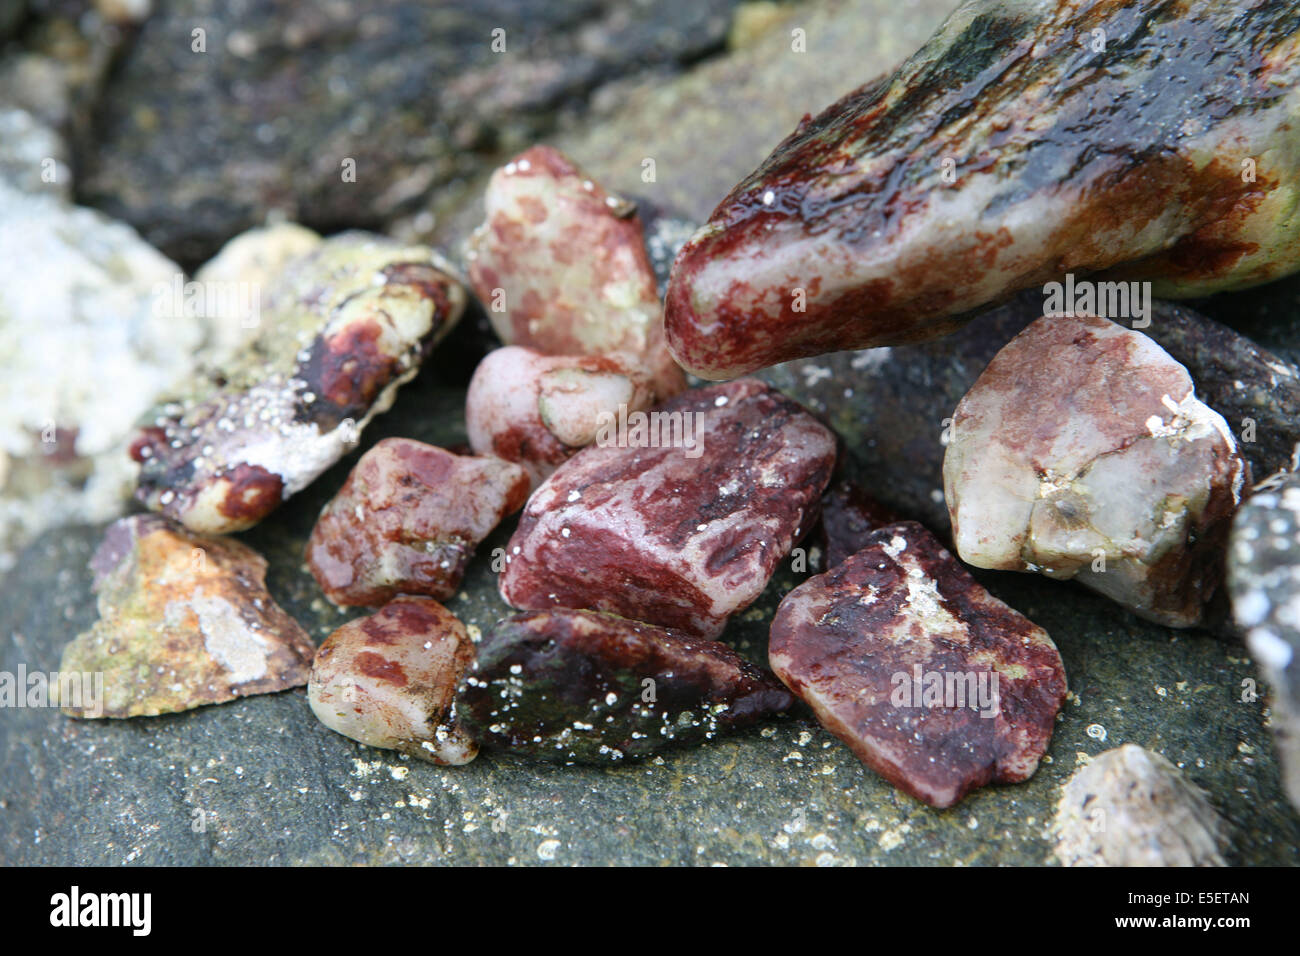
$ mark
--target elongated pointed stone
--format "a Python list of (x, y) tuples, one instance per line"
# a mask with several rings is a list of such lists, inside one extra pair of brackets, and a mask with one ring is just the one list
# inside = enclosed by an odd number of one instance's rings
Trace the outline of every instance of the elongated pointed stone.
[(815, 521), (818, 501), (835, 465), (835, 436), (802, 407), (759, 381), (750, 379), (688, 391), (638, 419), (610, 423), (597, 441), (562, 465), (531, 497), (507, 549), (507, 566), (500, 580), (501, 596), (513, 607), (526, 611), (557, 607), (600, 610), (709, 638), (719, 635), (730, 615), (747, 607), (760, 595), (777, 565)]
[(100, 619), (65, 648), (60, 669), (65, 674), (102, 675), (103, 701), (61, 700), (64, 711), (78, 717), (153, 716), (304, 685), (315, 649), (303, 629), (273, 601), (265, 588), (266, 560), (244, 544), (230, 539), (195, 534), (158, 515), (136, 515), (112, 523), (92, 560)]
[(392, 438), (380, 441), (360, 459), (335, 497), (325, 506), (311, 534), (306, 551), (307, 565), (329, 600), (341, 606), (380, 606), (400, 594), (424, 595), (444, 600), (455, 594), (476, 547), (505, 516), (521, 508), (529, 492), (529, 480), (522, 467), (493, 457), (458, 456), (437, 447), (408, 439)]
[(479, 750), (457, 720), (455, 697), (456, 685), (474, 657), (474, 646), (462, 622), (435, 600), (405, 595), (390, 602), (374, 614), (349, 622), (332, 633), (320, 646), (312, 666), (308, 692), (309, 704), (320, 721), (332, 730), (372, 747), (394, 750), (438, 764), (461, 765), (473, 760)]
[(1165, 758), (1132, 743), (1102, 753), (1075, 772), (1062, 790), (1055, 818), (1056, 854), (1064, 866), (1145, 867), (1214, 867), (1226, 865), (1222, 853), (1226, 830), (1218, 814), (1202, 792)]
[(787, 709), (795, 699), (772, 675), (745, 660), (728, 646), (594, 611), (552, 610), (517, 615), (501, 621), (479, 647), (477, 660), (460, 690), (458, 704), (462, 718), (484, 747), (565, 763), (614, 763), (646, 757), (663, 749), (701, 743), (725, 732), (748, 726)]
[(1187, 371), (1145, 335), (1096, 317), (1053, 317), (1036, 320), (1000, 351), (955, 410), (944, 465), (944, 486), (958, 555), (977, 567), (1038, 572), (1060, 579), (1074, 578), (1144, 617), (1176, 628), (1199, 625), (1222, 579), (1227, 533), (1249, 471), (1223, 418), (1197, 399)]
[(1262, 672), (1264, 687), (1243, 688), (1243, 693), (1267, 696), (1272, 713), (1270, 722), (1283, 771), (1283, 779), (1292, 803), (1300, 809), (1300, 475), (1288, 474), (1262, 488), (1245, 502), (1234, 520), (1228, 557), (1228, 584), (1235, 621), (1245, 632), (1252, 657)]
[(628, 364), (652, 380), (662, 398), (673, 395), (685, 388), (685, 377), (667, 351), (662, 327), (662, 308), (635, 204), (607, 192), (558, 150), (536, 145), (493, 173), (485, 198), (487, 220), (468, 241), (467, 258), (470, 280), (503, 343), (529, 347), (550, 355), (623, 355)]
[(432, 250), (362, 233), (348, 233), (327, 239), (290, 266), (267, 292), (255, 338), (189, 395), (163, 407), (141, 429), (131, 453), (142, 466), (136, 496), (144, 504), (198, 531), (225, 533), (249, 528), (354, 448), (370, 418), (390, 408), (399, 386), (415, 376), (423, 359), (458, 320), (465, 302), (464, 290)]
[(973, 789), (989, 784), (1028, 780), (1047, 748), (1068, 687), (1058, 650), (1044, 631), (983, 589), (928, 531), (915, 522), (899, 522), (869, 534), (866, 547), (826, 573), (809, 579), (784, 598), (772, 623), (768, 658), (773, 670), (864, 763), (909, 794), (935, 807), (949, 807)]
[(524, 347), (508, 346), (489, 353), (475, 370), (466, 399), (466, 426), (471, 447), (478, 455), (493, 455), (526, 468), (535, 487), (562, 463), (595, 440), (602, 416), (646, 411), (660, 399), (651, 380), (620, 357), (588, 356), (548, 356)]
[(934, 37), (892, 75), (857, 89), (793, 132), (722, 202), (676, 260), (666, 303), (668, 345), (685, 370), (709, 379), (729, 378), (798, 357), (852, 348), (901, 344), (947, 333), (966, 312), (1068, 273), (1110, 272), (1109, 278), (1154, 280), (1157, 296), (1189, 295), (1262, 283), (1300, 268), (1300, 221), (1294, 216), (1300, 131), (1294, 120), (1300, 77), (1300, 9), (1290, 0), (1181, 4), (1120, 0), (1079, 5), (1049, 0), (971, 0), (957, 9)]

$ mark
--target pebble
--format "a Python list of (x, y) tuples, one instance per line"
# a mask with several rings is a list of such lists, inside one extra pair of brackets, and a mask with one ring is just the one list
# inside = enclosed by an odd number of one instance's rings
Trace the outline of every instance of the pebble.
[(110, 524), (90, 563), (100, 616), (92, 627), (65, 647), (59, 671), (67, 675), (103, 673), (103, 709), (62, 700), (63, 710), (76, 717), (113, 717), (154, 716), (305, 685), (315, 647), (301, 627), (276, 604), (264, 586), (267, 562), (251, 548), (231, 539), (197, 535), (158, 515), (133, 515)]
[(461, 765), (473, 760), (479, 748), (459, 724), (455, 700), (455, 686), (474, 658), (474, 648), (461, 621), (435, 600), (416, 596), (401, 596), (389, 602), (375, 613), (349, 622), (333, 632), (317, 650), (308, 686), (308, 701), (317, 718), (330, 729), (372, 747), (396, 751), (442, 765)]
[[(1300, 159), (1274, 156), (1295, 118), (1285, 95), (1300, 79), (1296, 58), (1276, 54), (1300, 40), (1293, 8), (1280, 0), (1259, 5), (1244, 30), (1240, 5), (1218, 4), (1201, 12), (1170, 4), (1146, 17), (1138, 0), (1109, 4), (1106, 9), (1045, 2), (1029, 8), (986, 0), (964, 7), (894, 73), (852, 91), (815, 117), (807, 117), (721, 203), (676, 260), (664, 314), (670, 349), (687, 372), (717, 381), (797, 358), (848, 349), (903, 344), (948, 333), (980, 307), (1067, 273), (1151, 284), (1155, 296), (1182, 297), (1246, 287), (1286, 275), (1300, 266), (1300, 251), (1287, 210)], [(1068, 40), (1099, 28), (1111, 39), (1102, 53)], [(1149, 42), (1127, 45), (1121, 39), (1139, 29)], [(1189, 77), (1171, 96), (1169, 76)]]
[(1147, 867), (1216, 867), (1226, 865), (1221, 853), (1226, 835), (1221, 819), (1204, 794), (1164, 757), (1132, 743), (1101, 753), (1076, 771), (1062, 788), (1055, 819), (1056, 854), (1064, 866)]
[(1284, 784), (1292, 803), (1300, 809), (1300, 476), (1288, 473), (1258, 490), (1240, 509), (1234, 521), (1228, 555), (1228, 586), (1236, 624), (1245, 632), (1247, 644), (1264, 680), (1271, 704), (1274, 739), (1281, 760)]
[(667, 748), (701, 743), (719, 734), (756, 723), (791, 706), (795, 699), (771, 674), (751, 664), (726, 645), (602, 613), (577, 610), (546, 610), (516, 615), (501, 621), (478, 649), (478, 659), (460, 688), (458, 702), (462, 718), (483, 746), (561, 763), (610, 764), (648, 757)]
[(460, 318), (466, 295), (445, 264), (427, 247), (402, 245), (379, 236), (354, 232), (331, 237), (291, 264), (268, 291), (257, 335), (233, 358), (142, 426), (131, 452), (141, 466), (136, 496), (142, 503), (200, 532), (223, 533), (250, 528), (354, 448), (371, 417), (390, 408), (398, 387), (415, 376), (424, 357)]
[(861, 551), (790, 592), (781, 603), (771, 626), (769, 661), (775, 674), (812, 709), (823, 726), (846, 743), (859, 759), (908, 794), (935, 807), (950, 807), (972, 790), (987, 784), (1021, 782), (1032, 776), (1051, 739), (1055, 718), (1067, 694), (1065, 671), (1056, 647), (1043, 630), (991, 595), (918, 523), (901, 521), (870, 533)]
[(384, 438), (362, 456), (335, 497), (323, 508), (308, 542), (306, 556), (309, 569), (329, 600), (339, 606), (381, 606), (401, 593), (423, 595), (445, 601), (456, 593), (476, 546), (507, 516), (523, 506), (529, 490), (529, 479), (521, 467), (497, 458), (462, 456), (408, 438)]
[(1146, 618), (1175, 628), (1201, 625), (1222, 578), (1222, 551), (1249, 471), (1223, 418), (1196, 398), (1188, 371), (1145, 335), (1097, 317), (1052, 317), (1036, 320), (1001, 350), (956, 408), (944, 462), (944, 488), (959, 556), (976, 567), (1039, 572), (1058, 579), (1073, 578)]
[(764, 384), (751, 379), (689, 391), (656, 408), (640, 433), (632, 421), (621, 439), (589, 446), (566, 462), (532, 494), (509, 546), (499, 591), (508, 604), (523, 611), (559, 607), (600, 610), (707, 638), (717, 637), (731, 614), (744, 610), (761, 594), (775, 568), (816, 519), (818, 501), (835, 465), (836, 437), (801, 406)]
[(668, 352), (663, 337), (662, 308), (636, 205), (609, 193), (562, 153), (548, 146), (535, 146), (492, 174), (485, 198), (487, 219), (467, 243), (468, 276), (502, 341), (553, 355), (624, 355), (628, 364), (651, 380), (661, 398), (674, 395), (685, 387), (685, 377)]
[(601, 415), (647, 411), (658, 399), (651, 381), (616, 356), (550, 356), (516, 345), (495, 350), (480, 362), (471, 381), (466, 400), (466, 419), (469, 441), (476, 454), (492, 455), (524, 466), (535, 487), (577, 451), (595, 441)]

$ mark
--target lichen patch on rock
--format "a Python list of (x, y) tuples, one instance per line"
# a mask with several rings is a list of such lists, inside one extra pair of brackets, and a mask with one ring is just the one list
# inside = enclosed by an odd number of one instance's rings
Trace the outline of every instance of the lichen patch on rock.
[(110, 526), (92, 560), (100, 616), (91, 629), (79, 636), (64, 650), (61, 669), (66, 674), (103, 674), (102, 708), (87, 701), (62, 701), (65, 711), (79, 717), (133, 717), (170, 713), (250, 695), (273, 692), (305, 684), (314, 648), (303, 629), (272, 600), (264, 585), (267, 562), (253, 550), (234, 540), (195, 534), (160, 516), (138, 515), (121, 519)]

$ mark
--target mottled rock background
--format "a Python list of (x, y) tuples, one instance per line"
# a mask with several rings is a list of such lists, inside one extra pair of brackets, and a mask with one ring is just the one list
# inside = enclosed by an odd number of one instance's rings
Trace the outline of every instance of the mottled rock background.
[[(552, 767), (487, 754), (464, 768), (439, 768), (354, 744), (317, 723), (301, 690), (156, 719), (80, 723), (44, 709), (0, 709), (0, 863), (535, 863), (1052, 864), (1049, 828), (1060, 786), (1087, 757), (1129, 741), (1165, 755), (1203, 789), (1228, 822), (1228, 863), (1300, 864), (1300, 818), (1283, 796), (1268, 731), (1267, 689), (1242, 645), (1147, 624), (1081, 588), (1024, 575), (978, 572), (982, 584), (1049, 632), (1062, 652), (1071, 690), (1046, 761), (1028, 784), (986, 789), (942, 813), (904, 796), (866, 769), (803, 711), (710, 745), (637, 766), (602, 769)], [(732, 2), (654, 4), (406, 3), (309, 5), (162, 1), (144, 26), (113, 28), (111, 79), (102, 88), (75, 72), (94, 96), (68, 99), (64, 130), (74, 137), (77, 197), (133, 224), (152, 242), (191, 265), (271, 209), (283, 209), (322, 229), (374, 225), (454, 243), (478, 220), (474, 192), (501, 153), (548, 135), (611, 187), (698, 220), (800, 119), (915, 49), (938, 24), (952, 0), (804, 0), (754, 34), (770, 5), (748, 4), (740, 49), (723, 53)], [(937, 344), (811, 359), (772, 370), (764, 376), (826, 417), (847, 439), (855, 477), (903, 514), (947, 535), (940, 474), (944, 420), (1016, 321), (996, 314)], [(82, 526), (44, 535), (0, 584), (0, 670), (56, 668), (63, 645), (95, 619), (87, 562), (103, 528)], [(390, 411), (367, 429), (360, 449), (393, 435), (450, 446), (464, 441), (463, 396), (473, 364), (490, 341), (470, 314)], [(350, 457), (242, 539), (269, 558), (268, 589), (319, 640), (350, 616), (328, 606), (301, 561), (317, 511), (344, 482)], [(1293, 282), (1208, 302), (1204, 308), (1288, 357), (1300, 356), (1300, 284)], [(512, 521), (482, 544), (452, 610), (480, 631), (505, 614), (487, 556), (509, 538)], [(804, 577), (785, 563), (756, 607), (732, 621), (724, 638), (760, 661), (775, 604)], [(493, 59), (483, 34), (499, 21), (521, 45), (534, 38), (537, 56)], [(18, 36), (29, 48), (48, 49), (52, 21), (27, 20)], [(207, 24), (209, 58), (190, 60), (190, 29)], [(357, 183), (339, 182), (339, 161), (357, 157)], [(0, 59), (0, 76), (26, 54), (9, 47)], [(806, 30), (807, 53), (791, 51), (791, 29)], [(655, 158), (655, 182), (642, 179), (643, 159)], [(50, 62), (22, 60), (26, 73), (54, 68)]]

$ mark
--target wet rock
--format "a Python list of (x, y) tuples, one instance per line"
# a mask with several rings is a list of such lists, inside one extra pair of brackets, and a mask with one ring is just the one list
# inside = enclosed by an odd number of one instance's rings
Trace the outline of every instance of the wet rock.
[(517, 615), (501, 621), (478, 649), (478, 658), (458, 694), (463, 719), (484, 746), (562, 763), (608, 764), (645, 757), (667, 748), (698, 744), (788, 709), (795, 698), (768, 673), (752, 665), (724, 643), (687, 637), (675, 632), (599, 612), (574, 610), (550, 610)]
[(1290, 361), (1220, 323), (1178, 304), (1155, 302), (1150, 326), (1142, 330), (1191, 373), (1199, 399), (1223, 416), (1232, 429), (1241, 455), (1249, 462), (1255, 482), (1295, 466), (1300, 445), (1300, 369)]
[(654, 386), (646, 376), (618, 359), (596, 356), (546, 356), (532, 349), (509, 346), (492, 351), (479, 365), (470, 384), (466, 402), (466, 422), (470, 443), (476, 454), (492, 455), (524, 466), (535, 487), (577, 451), (595, 441), (602, 414), (610, 416), (647, 411), (658, 400)]
[(863, 549), (823, 575), (812, 578), (785, 596), (772, 623), (769, 659), (775, 674), (814, 710), (821, 724), (846, 743), (858, 758), (907, 793), (935, 807), (950, 807), (973, 789), (992, 783), (1022, 782), (1032, 776), (1048, 746), (1067, 688), (1061, 657), (1046, 632), (991, 595), (918, 523), (902, 522), (873, 531)]
[(1213, 867), (1226, 865), (1221, 853), (1224, 837), (1221, 819), (1202, 791), (1165, 758), (1132, 743), (1100, 754), (1075, 772), (1062, 789), (1055, 820), (1057, 836), (1056, 854), (1064, 866), (1149, 867)]
[[(218, 368), (231, 360), (257, 336), (265, 297), (287, 265), (317, 248), (322, 238), (313, 231), (293, 223), (281, 222), (248, 230), (227, 242), (218, 253), (195, 273), (194, 280), (204, 287), (206, 305), (210, 301), (213, 308), (207, 313), (214, 336), (203, 353), (205, 363)], [(206, 295), (208, 291), (221, 294)]]
[(1272, 708), (1272, 727), (1291, 802), (1300, 808), (1300, 570), (1300, 476), (1288, 475), (1270, 483), (1246, 501), (1234, 520), (1228, 559), (1228, 584), (1235, 621), (1245, 631), (1248, 646), (1263, 675)]
[(154, 716), (304, 685), (315, 649), (303, 629), (273, 601), (264, 584), (268, 563), (248, 546), (229, 539), (196, 535), (157, 515), (135, 515), (111, 524), (92, 560), (100, 619), (65, 648), (60, 667), (62, 674), (103, 675), (102, 699), (97, 706), (65, 698), (61, 703), (68, 714), (79, 717), (113, 717)]
[[(1187, 295), (1247, 286), (1282, 276), (1300, 267), (1300, 234), (1287, 210), (1294, 201), (1294, 133), (1287, 91), (1300, 83), (1300, 12), (1286, 0), (1150, 10), (1139, 0), (1078, 7), (1051, 0), (970, 0), (956, 11), (933, 38), (894, 74), (853, 91), (814, 119), (806, 119), (722, 203), (677, 259), (666, 303), (668, 345), (686, 370), (712, 380), (742, 375), (785, 360), (851, 348), (902, 344), (950, 332), (962, 314), (1067, 273), (1110, 272), (1110, 278), (1154, 281), (1157, 296)], [(1171, 76), (1192, 77), (1179, 97), (1168, 96)], [(1094, 50), (1095, 29), (1110, 40)]]
[(156, 418), (142, 427), (131, 453), (141, 464), (137, 498), (150, 507), (202, 532), (230, 532), (251, 527), (289, 497), (305, 487), (355, 445), (360, 433), (374, 416), (389, 409), (399, 386), (413, 378), (424, 358), (457, 321), (464, 307), (464, 291), (434, 251), (359, 232), (331, 237), (285, 270), (267, 294), (267, 313), (257, 317), (259, 332), (243, 351), (181, 399), (160, 409)]
[(775, 568), (816, 519), (817, 501), (831, 474), (835, 458), (835, 436), (800, 406), (755, 379), (689, 391), (659, 406), (642, 421), (630, 417), (564, 464), (532, 495), (509, 546), (499, 588), (507, 604), (524, 611), (560, 607), (602, 610), (702, 637), (718, 636), (730, 615), (749, 606), (762, 591)]
[[(119, 515), (130, 498), (135, 470), (126, 453), (135, 422), (165, 393), (187, 377), (207, 334), (203, 317), (177, 314), (155, 294), (180, 276), (179, 268), (143, 242), (131, 229), (92, 210), (66, 204), (55, 195), (27, 194), (0, 182), (0, 334), (0, 572), (8, 568), (16, 550), (48, 528), (64, 524), (107, 521)], [(6, 156), (26, 155), (20, 143), (0, 148)], [(67, 173), (56, 164), (56, 176)]]
[(662, 308), (635, 203), (609, 193), (565, 156), (548, 146), (532, 147), (493, 174), (485, 199), (487, 220), (469, 239), (466, 255), (470, 279), (503, 342), (529, 347), (550, 355), (623, 355), (630, 367), (654, 380), (657, 391), (666, 398), (685, 388), (685, 378), (669, 354), (663, 339)]
[[(347, 226), (378, 228), (398, 216), (426, 210), (444, 189), (543, 138), (562, 123), (586, 113), (593, 94), (616, 80), (640, 74), (659, 80), (721, 46), (735, 0), (678, 0), (631, 6), (612, 0), (545, 5), (527, 0), (456, 0), (432, 5), (416, 0), (343, 1), (324, 7), (255, 0), (235, 8), (220, 0), (179, 0), (157, 6), (117, 65), (96, 105), (96, 124), (78, 134), (83, 198), (138, 227), (150, 242), (185, 264), (203, 262), (229, 237), (262, 222), (272, 210), (326, 233)], [(205, 30), (203, 51), (193, 49), (195, 27)]]
[(1200, 624), (1222, 578), (1222, 557), (1231, 516), (1241, 496), (1247, 470), (1224, 419), (1196, 398), (1188, 371), (1142, 334), (1098, 318), (1053, 316), (1037, 320), (1001, 350), (956, 409), (944, 464), (944, 486), (958, 554), (976, 567), (1039, 572), (1060, 579), (1074, 578), (1145, 617), (1175, 628)]
[(330, 635), (317, 651), (308, 686), (308, 701), (317, 718), (330, 729), (372, 747), (394, 750), (441, 765), (463, 765), (473, 760), (479, 748), (463, 730), (457, 717), (455, 695), (458, 680), (474, 659), (474, 646), (462, 622), (434, 599), (402, 595), (374, 614), (348, 622)]
[(852, 481), (843, 479), (832, 484), (823, 496), (821, 504), (821, 517), (817, 535), (822, 548), (825, 569), (833, 568), (868, 545), (874, 532), (884, 526), (894, 524), (901, 520), (898, 515), (878, 502)]
[(402, 593), (444, 599), (454, 596), (476, 547), (505, 516), (521, 508), (529, 493), (529, 480), (523, 468), (496, 458), (459, 456), (433, 446), (406, 439), (385, 438), (362, 456), (337, 495), (326, 505), (311, 534), (306, 553), (308, 566), (327, 597), (336, 604), (378, 606)]

